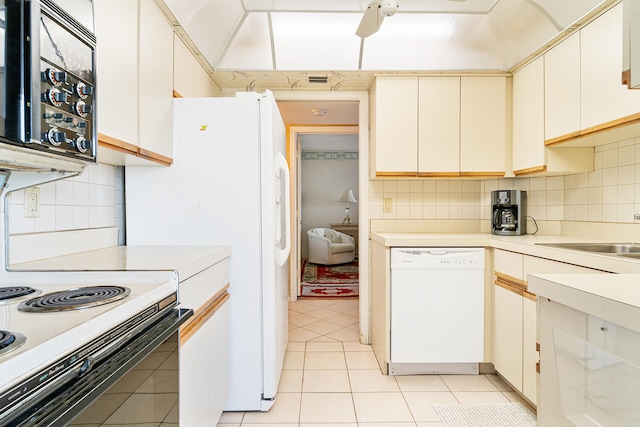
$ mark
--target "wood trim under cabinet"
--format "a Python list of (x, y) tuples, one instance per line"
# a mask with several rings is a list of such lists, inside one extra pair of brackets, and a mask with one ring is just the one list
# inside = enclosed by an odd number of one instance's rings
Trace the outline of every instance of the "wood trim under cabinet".
[(192, 318), (180, 327), (180, 344), (181, 346), (189, 340), (206, 322), (210, 318), (230, 299), (230, 295), (227, 291), (229, 287), (228, 283), (222, 290), (217, 293), (204, 304), (196, 310)]
[(460, 172), (460, 176), (463, 177), (503, 177), (505, 176), (505, 172)]
[(138, 157), (146, 159), (162, 165), (168, 166), (172, 165), (173, 159), (169, 157), (156, 153), (152, 151), (141, 148), (139, 148), (138, 153)]
[(557, 145), (587, 136), (591, 136), (631, 125), (640, 123), (640, 112), (632, 115), (627, 116), (578, 131), (574, 132), (551, 139), (545, 141), (545, 146), (553, 146)]
[(151, 161), (164, 166), (170, 166), (173, 162), (172, 158), (147, 150), (113, 137), (98, 132), (98, 145), (102, 147)]
[(540, 165), (542, 166), (538, 166), (527, 168), (512, 171), (515, 176), (521, 176), (533, 174), (538, 173), (542, 173), (547, 171), (547, 166), (545, 165)]
[(526, 290), (524, 291), (523, 292), (523, 297), (533, 301), (536, 302), (537, 302), (537, 295), (532, 293), (527, 290)]
[(510, 282), (503, 281), (497, 278), (494, 282), (496, 286), (499, 286), (507, 290), (517, 294), (521, 296), (523, 296), (524, 290), (521, 288)]
[(512, 276), (496, 271), (495, 274), (496, 278), (501, 281), (513, 284), (513, 286), (518, 287), (524, 290), (526, 287), (525, 282), (521, 279)]
[(110, 149), (132, 155), (136, 156), (138, 152), (138, 148), (137, 146), (107, 135), (98, 132), (98, 145), (105, 148)]
[(429, 178), (453, 178), (460, 177), (460, 172), (418, 172), (418, 177)]
[(173, 98), (183, 98), (183, 97), (180, 93), (175, 90), (173, 90)]
[(417, 172), (376, 172), (376, 177), (382, 177), (380, 178), (389, 177), (406, 177), (413, 178), (418, 177)]

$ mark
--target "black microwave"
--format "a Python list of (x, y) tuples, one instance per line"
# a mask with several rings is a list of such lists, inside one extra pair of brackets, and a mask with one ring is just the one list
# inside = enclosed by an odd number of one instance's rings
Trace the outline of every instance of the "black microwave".
[(95, 116), (95, 57), (96, 39), (94, 31), (92, 0), (0, 0), (0, 95), (0, 143), (46, 152), (50, 156), (61, 156), (92, 162), (96, 162), (97, 134)]

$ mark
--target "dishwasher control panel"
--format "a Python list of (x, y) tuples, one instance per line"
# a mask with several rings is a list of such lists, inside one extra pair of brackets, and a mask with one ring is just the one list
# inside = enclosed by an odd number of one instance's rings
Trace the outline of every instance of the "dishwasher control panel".
[(391, 247), (391, 269), (484, 269), (484, 248), (480, 247), (450, 247), (428, 248), (415, 248)]

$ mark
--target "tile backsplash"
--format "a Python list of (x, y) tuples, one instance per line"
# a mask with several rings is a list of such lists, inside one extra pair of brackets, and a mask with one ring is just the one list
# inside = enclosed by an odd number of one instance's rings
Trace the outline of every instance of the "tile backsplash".
[[(123, 187), (122, 183), (123, 177), (122, 168), (107, 165), (97, 164), (88, 166), (84, 172), (78, 176), (40, 185), (40, 214), (38, 218), (26, 218), (24, 190), (19, 190), (9, 195), (9, 233), (14, 234), (86, 229), (91, 228), (112, 227), (124, 222)], [(120, 200), (118, 205), (116, 199)]]
[[(490, 200), (491, 191), (499, 189), (518, 189), (527, 191), (528, 203), (528, 215), (539, 221), (578, 221), (589, 222), (634, 223), (634, 213), (640, 213), (640, 137), (595, 148), (594, 172), (559, 176), (478, 180), (445, 180), (441, 179), (419, 180), (378, 180), (370, 182), (370, 219), (416, 220), (425, 219), (490, 219)], [(391, 199), (391, 212), (384, 212), (384, 199)]]

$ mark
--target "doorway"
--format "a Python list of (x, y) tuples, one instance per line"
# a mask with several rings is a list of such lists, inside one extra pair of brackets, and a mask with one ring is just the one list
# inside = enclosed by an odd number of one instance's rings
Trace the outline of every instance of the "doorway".
[[(368, 111), (368, 92), (358, 91), (330, 92), (313, 91), (299, 92), (274, 92), (277, 101), (314, 101), (357, 102), (357, 126), (338, 126), (330, 124), (322, 125), (317, 123), (305, 126), (305, 121), (285, 121), (288, 133), (288, 157), (290, 164), (292, 179), (291, 199), (292, 203), (292, 221), (293, 225), (292, 236), (295, 240), (292, 244), (292, 252), (290, 278), (299, 277), (299, 264), (293, 261), (299, 259), (300, 223), (296, 215), (300, 207), (294, 182), (299, 170), (300, 154), (297, 146), (300, 136), (305, 134), (358, 132), (358, 202), (359, 210), (358, 215), (359, 233), (358, 244), (359, 266), (358, 270), (359, 282), (359, 309), (360, 341), (364, 344), (370, 344), (369, 291), (369, 245), (368, 238), (370, 229), (368, 212), (369, 168), (368, 130), (369, 126)], [(297, 300), (297, 280), (291, 280), (290, 295), (292, 301)]]
[[(357, 297), (359, 292), (357, 252), (359, 197), (358, 168), (358, 141), (357, 126), (340, 127), (341, 133), (300, 134), (298, 141), (298, 152), (301, 159), (298, 170), (298, 189), (300, 233), (298, 237), (300, 260), (300, 275), (294, 278), (301, 284), (297, 287), (299, 297)], [(323, 236), (329, 236), (335, 240), (331, 241)]]

